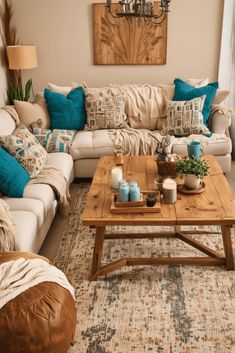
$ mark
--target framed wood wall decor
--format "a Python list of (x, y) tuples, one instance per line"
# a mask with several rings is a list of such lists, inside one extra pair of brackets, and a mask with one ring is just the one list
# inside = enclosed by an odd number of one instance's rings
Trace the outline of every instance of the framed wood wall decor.
[[(133, 18), (131, 21), (124, 18), (115, 19), (111, 15), (107, 15), (106, 8), (104, 3), (97, 3), (92, 5), (93, 7), (93, 30), (94, 64), (99, 65), (155, 65), (161, 65), (166, 64), (167, 34), (167, 17), (162, 24), (158, 25), (155, 24), (150, 21), (146, 22), (143, 20)], [(157, 1), (154, 4), (156, 12), (158, 8)]]

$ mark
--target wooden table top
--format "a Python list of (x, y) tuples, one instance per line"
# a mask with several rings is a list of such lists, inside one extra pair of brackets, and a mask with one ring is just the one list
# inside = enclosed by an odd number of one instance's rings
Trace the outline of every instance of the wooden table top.
[[(210, 164), (209, 175), (203, 179), (206, 184), (206, 190), (202, 194), (192, 195), (186, 195), (180, 194), (179, 198), (175, 204), (169, 205), (161, 203), (161, 213), (119, 214), (113, 214), (110, 212), (111, 202), (111, 170), (115, 165), (113, 156), (104, 156), (101, 157), (96, 170), (88, 196), (82, 219), (84, 225), (101, 227), (108, 225), (193, 225), (231, 225), (235, 224), (235, 210), (234, 212), (232, 193), (229, 184), (216, 160), (213, 156), (204, 156), (204, 159)], [(153, 180), (157, 178), (157, 166), (153, 156), (126, 156), (123, 168), (123, 177), (127, 180), (136, 180), (140, 186), (141, 190), (148, 191), (156, 190)]]

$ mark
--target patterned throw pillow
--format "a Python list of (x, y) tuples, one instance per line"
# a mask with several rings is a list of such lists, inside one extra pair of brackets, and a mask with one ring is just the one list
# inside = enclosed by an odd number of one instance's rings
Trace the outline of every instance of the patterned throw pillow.
[(17, 159), (29, 174), (31, 178), (35, 178), (43, 168), (47, 161), (47, 153), (45, 149), (41, 145), (38, 141), (22, 123), (20, 123), (12, 135), (0, 136), (0, 145), (6, 150), (13, 156)]
[(85, 89), (86, 105), (87, 121), (86, 130), (111, 129), (115, 129), (122, 128), (126, 126), (127, 118), (125, 112), (125, 101), (123, 95), (113, 95), (107, 90)]
[(166, 108), (167, 114), (165, 126), (163, 127), (162, 134), (166, 135), (168, 134), (178, 136), (184, 136), (192, 134), (210, 134), (209, 130), (203, 123), (203, 117), (202, 113), (203, 105), (205, 100), (205, 96), (201, 96), (203, 97), (196, 98), (189, 101), (172, 101), (167, 99), (166, 102), (167, 107)]
[(59, 152), (68, 152), (68, 150), (75, 136), (76, 132), (76, 130), (61, 130), (57, 129), (53, 130), (47, 129), (34, 128), (33, 131), (34, 136), (37, 138), (41, 145), (45, 148), (48, 153)]

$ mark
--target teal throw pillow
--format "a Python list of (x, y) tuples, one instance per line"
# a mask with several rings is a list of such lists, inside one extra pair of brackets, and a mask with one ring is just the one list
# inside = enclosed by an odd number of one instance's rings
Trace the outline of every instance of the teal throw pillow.
[(17, 160), (2, 148), (0, 146), (0, 190), (5, 194), (11, 197), (22, 198), (24, 190), (26, 185), (30, 179), (29, 173), (27, 172)]
[(51, 124), (50, 128), (53, 129), (79, 130), (83, 129), (86, 122), (85, 103), (85, 98), (83, 90), (81, 87), (79, 87), (72, 90), (66, 97), (62, 94), (46, 89), (44, 91), (44, 97), (46, 101), (51, 120)]
[(174, 81), (175, 87), (175, 91), (173, 99), (173, 101), (184, 101), (191, 100), (195, 98), (198, 98), (204, 95), (206, 95), (206, 97), (203, 108), (202, 112), (203, 116), (203, 121), (206, 126), (209, 119), (211, 110), (211, 106), (214, 100), (216, 93), (217, 89), (219, 86), (218, 82), (211, 83), (206, 86), (196, 88), (193, 86), (182, 80), (178, 78), (177, 77)]

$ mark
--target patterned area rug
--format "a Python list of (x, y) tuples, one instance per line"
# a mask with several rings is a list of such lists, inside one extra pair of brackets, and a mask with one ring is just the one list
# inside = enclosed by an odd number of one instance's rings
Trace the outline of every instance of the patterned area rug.
[[(235, 310), (234, 289), (235, 273), (222, 267), (164, 266), (145, 266), (124, 268), (96, 282), (89, 282), (89, 276), (94, 240), (94, 230), (83, 226), (80, 219), (85, 204), (89, 183), (80, 184), (76, 197), (74, 209), (68, 219), (59, 251), (54, 263), (65, 272), (76, 291), (78, 324), (76, 330), (75, 345), (71, 348), (70, 353), (143, 353), (147, 352), (164, 353), (231, 353), (234, 340), (234, 316)], [(179, 240), (169, 239), (141, 240), (110, 240), (106, 241), (104, 261), (114, 260), (124, 256), (157, 256), (161, 254), (165, 256), (203, 255)], [(218, 250), (222, 250), (222, 242), (219, 235), (199, 235), (200, 239), (206, 244)], [(130, 228), (131, 232), (150, 232), (156, 230), (152, 227)], [(109, 230), (113, 232), (124, 232), (127, 228), (118, 226)], [(219, 230), (214, 227), (208, 227), (214, 231)]]

